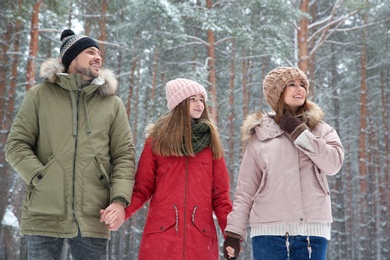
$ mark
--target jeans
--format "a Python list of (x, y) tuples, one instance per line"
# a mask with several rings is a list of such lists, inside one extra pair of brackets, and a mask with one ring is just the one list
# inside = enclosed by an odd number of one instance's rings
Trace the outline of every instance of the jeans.
[(310, 244), (310, 248), (308, 247), (309, 243), (306, 236), (288, 236), (288, 240), (286, 236), (256, 236), (252, 238), (252, 244), (254, 259), (257, 260), (304, 260), (308, 259), (317, 260), (326, 260), (327, 244), (328, 242), (326, 238), (313, 236), (309, 237)]
[(60, 238), (43, 236), (31, 235), (26, 236), (28, 251), (28, 260), (56, 260), (61, 259), (62, 252), (65, 240), (66, 240), (69, 245), (72, 257), (72, 259), (77, 260), (108, 260), (108, 239), (103, 238), (99, 238), (81, 237), (79, 230), (79, 234), (77, 237), (65, 239), (65, 238)]

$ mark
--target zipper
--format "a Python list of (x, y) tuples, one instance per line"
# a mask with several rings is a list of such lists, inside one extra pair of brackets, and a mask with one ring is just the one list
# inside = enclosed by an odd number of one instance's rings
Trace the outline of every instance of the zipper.
[(186, 156), (185, 159), (185, 188), (184, 205), (184, 226), (183, 231), (184, 229), (183, 249), (183, 260), (187, 259), (186, 258), (186, 222), (187, 218), (186, 214), (187, 208), (187, 202), (188, 184), (188, 156)]
[(72, 186), (72, 208), (73, 218), (77, 221), (75, 213), (75, 189), (76, 169), (76, 162), (77, 154), (78, 138), (78, 134), (79, 114), (79, 106), (80, 94), (81, 90), (79, 87), (77, 95), (77, 100), (76, 119), (76, 132), (74, 149), (73, 166)]

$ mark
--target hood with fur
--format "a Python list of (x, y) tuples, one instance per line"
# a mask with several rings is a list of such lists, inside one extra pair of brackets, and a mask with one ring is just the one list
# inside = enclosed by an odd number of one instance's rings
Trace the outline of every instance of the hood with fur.
[[(262, 131), (260, 126), (259, 132), (261, 131), (264, 133), (258, 133), (260, 139), (266, 138), (266, 136), (270, 136), (269, 137), (283, 133), (283, 132), (279, 127), (274, 120), (274, 113), (266, 114), (260, 112), (256, 112), (258, 113), (249, 114), (244, 121), (241, 130), (241, 136), (243, 141), (247, 141), (255, 132), (255, 128), (264, 124), (266, 128)], [(302, 115), (302, 121), (305, 122), (309, 129), (313, 130), (318, 124), (322, 122), (323, 118), (323, 113), (320, 107), (316, 104), (308, 100), (310, 109)]]
[[(118, 90), (118, 82), (114, 75), (113, 71), (106, 69), (100, 69), (100, 77), (93, 79), (92, 84), (99, 85), (98, 92), (101, 96), (109, 96), (116, 95)], [(65, 72), (65, 68), (61, 62), (60, 58), (50, 58), (42, 63), (40, 71), (40, 76), (45, 79), (52, 83), (56, 83), (58, 81), (58, 77), (62, 74), (68, 74)]]
[(154, 129), (155, 128), (155, 124), (153, 123), (149, 123), (145, 128), (144, 132), (143, 133), (145, 138), (147, 139), (150, 135)]

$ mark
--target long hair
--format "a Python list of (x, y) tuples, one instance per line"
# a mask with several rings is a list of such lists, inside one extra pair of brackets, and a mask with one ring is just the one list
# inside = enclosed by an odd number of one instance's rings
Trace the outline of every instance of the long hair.
[[(303, 105), (299, 107), (295, 113), (294, 114), (291, 110), (290, 112), (296, 117), (300, 117), (305, 122), (308, 127), (312, 130), (322, 121), (323, 117), (323, 113), (319, 106), (317, 105), (313, 102), (308, 99), (307, 95), (305, 95), (305, 101)], [(286, 91), (285, 87), (280, 96), (276, 113), (275, 118), (274, 117), (275, 122), (279, 124), (280, 120), (280, 119), (286, 110), (286, 105), (284, 100), (284, 96)]]
[[(185, 156), (182, 150), (185, 150), (189, 156), (195, 156), (192, 146), (192, 136), (191, 119), (189, 111), (190, 102), (189, 101), (189, 97), (176, 106), (171, 112), (161, 117), (151, 131), (150, 135), (152, 138), (152, 149), (155, 154), (166, 156)], [(214, 123), (210, 119), (205, 101), (203, 101), (204, 106), (204, 110), (201, 116), (198, 120), (208, 125), (210, 129), (211, 138), (209, 147), (212, 151), (213, 159), (219, 159), (223, 157), (223, 149), (217, 128)]]

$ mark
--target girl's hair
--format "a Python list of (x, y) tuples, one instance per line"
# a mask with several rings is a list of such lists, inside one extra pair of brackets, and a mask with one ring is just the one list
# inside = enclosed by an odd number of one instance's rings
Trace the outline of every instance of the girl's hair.
[[(184, 156), (183, 150), (187, 151), (189, 156), (195, 156), (192, 146), (192, 136), (191, 119), (189, 111), (190, 102), (189, 101), (189, 97), (176, 106), (171, 112), (161, 117), (157, 122), (150, 134), (153, 141), (152, 149), (154, 153), (164, 156)], [(213, 159), (219, 159), (223, 157), (223, 150), (217, 128), (209, 117), (206, 103), (203, 100), (204, 110), (199, 120), (209, 126), (211, 135), (209, 148), (211, 148), (213, 155)]]
[[(291, 111), (290, 111), (294, 116), (298, 117), (302, 117), (303, 120), (306, 121), (307, 126), (312, 130), (314, 129), (323, 118), (323, 113), (321, 109), (314, 103), (312, 101), (308, 100), (307, 95), (305, 95), (305, 101), (303, 105), (299, 107), (295, 113)], [(284, 100), (284, 96), (286, 91), (286, 87), (285, 87), (280, 96), (279, 103), (278, 101), (276, 114), (274, 119), (277, 124), (279, 124), (280, 120), (280, 119), (286, 111), (286, 105)]]

